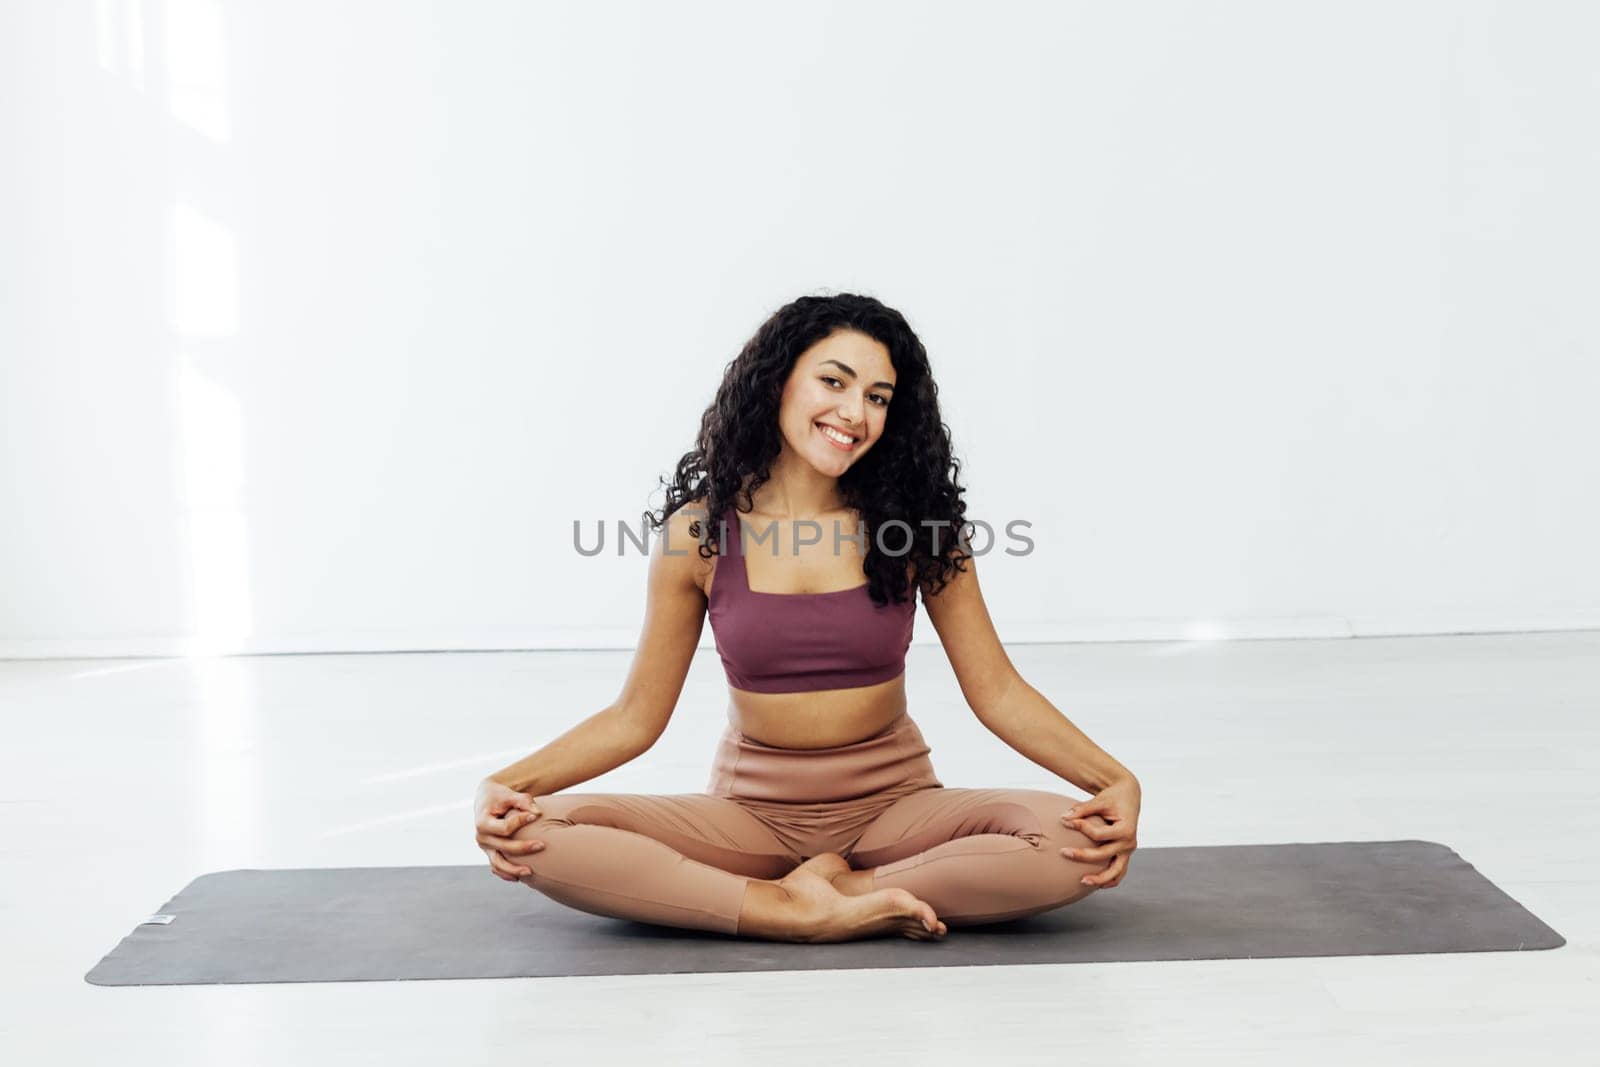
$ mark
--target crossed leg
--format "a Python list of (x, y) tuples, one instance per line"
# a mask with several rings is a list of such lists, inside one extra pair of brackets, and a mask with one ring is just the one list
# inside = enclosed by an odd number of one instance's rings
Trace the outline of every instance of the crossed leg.
[[(930, 905), (947, 926), (969, 925), (1020, 918), (1075, 902), (1095, 891), (1079, 880), (1107, 869), (1108, 863), (1076, 861), (1061, 855), (1061, 848), (1095, 848), (1098, 843), (1059, 820), (1077, 800), (1042, 790), (959, 788), (924, 789), (900, 798), (867, 827), (847, 856), (853, 868), (871, 875), (857, 883), (859, 890), (903, 888)], [(1105, 824), (1097, 814), (1087, 818)]]
[(731, 799), (699, 794), (674, 795), (574, 793), (534, 797), (542, 816), (513, 832), (514, 839), (543, 841), (543, 850), (511, 857), (533, 873), (521, 881), (562, 904), (590, 913), (679, 927), (737, 933), (742, 904), (750, 881), (782, 878), (802, 862), (763, 824)]
[[(796, 854), (763, 823), (731, 799), (701, 794), (558, 794), (535, 797), (541, 817), (513, 832), (513, 839), (544, 841), (544, 849), (511, 857), (532, 872), (522, 882), (563, 904), (588, 913), (680, 927), (787, 940), (838, 940), (892, 930), (921, 938), (923, 917), (936, 917), (949, 925), (982, 923), (1020, 917), (1071, 903), (1093, 891), (1078, 880), (1105, 867), (1063, 858), (1060, 847), (1093, 847), (1094, 841), (1058, 821), (1074, 800), (1054, 793), (1027, 790), (938, 788), (918, 791), (894, 801), (864, 832), (850, 852), (849, 865), (831, 853), (809, 859)], [(850, 865), (868, 876), (864, 884), (846, 885)], [(831, 898), (841, 894), (856, 898), (848, 903)]]
[(544, 849), (514, 857), (532, 873), (521, 881), (560, 903), (589, 913), (680, 927), (786, 941), (840, 941), (890, 932), (925, 941), (943, 935), (932, 909), (903, 889), (884, 888), (845, 895), (832, 879), (849, 871), (848, 864), (834, 852), (804, 861), (749, 812), (730, 799), (700, 794), (659, 795), (578, 793), (535, 797), (541, 817), (515, 830), (512, 838), (543, 841)]

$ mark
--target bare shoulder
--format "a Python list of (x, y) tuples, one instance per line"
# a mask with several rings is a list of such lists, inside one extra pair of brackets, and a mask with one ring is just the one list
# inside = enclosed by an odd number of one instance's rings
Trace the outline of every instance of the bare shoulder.
[(669, 516), (660, 531), (653, 553), (652, 569), (660, 568), (673, 584), (692, 586), (704, 594), (707, 584), (707, 577), (714, 561), (702, 558), (699, 545), (706, 535), (706, 505), (703, 496), (689, 501)]
[[(930, 612), (940, 610), (950, 611), (982, 605), (982, 595), (978, 585), (975, 556), (967, 555), (961, 558), (958, 565), (945, 570), (941, 577), (943, 581), (936, 583), (931, 577), (920, 584), (921, 595)], [(932, 586), (939, 584), (938, 592), (934, 592)]]

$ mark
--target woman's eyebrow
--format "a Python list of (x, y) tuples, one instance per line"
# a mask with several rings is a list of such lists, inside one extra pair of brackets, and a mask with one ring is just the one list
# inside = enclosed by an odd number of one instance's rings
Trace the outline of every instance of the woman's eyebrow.
[[(830, 363), (837, 366), (853, 379), (857, 377), (857, 373), (852, 368), (836, 359), (831, 359), (822, 360), (819, 366), (825, 365)], [(873, 383), (875, 387), (880, 387), (888, 389), (892, 392), (894, 388), (893, 384), (886, 381), (880, 381)]]

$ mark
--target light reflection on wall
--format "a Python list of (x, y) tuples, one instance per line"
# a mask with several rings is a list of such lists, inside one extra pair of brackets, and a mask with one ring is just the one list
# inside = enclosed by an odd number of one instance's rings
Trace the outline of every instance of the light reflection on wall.
[(128, 82), (134, 89), (142, 92), (145, 88), (143, 18), (139, 0), (95, 0), (98, 62), (108, 73), (119, 76), (126, 74)]
[[(224, 171), (213, 154), (225, 151), (230, 134), (224, 84), (223, 26), (220, 7), (211, 0), (168, 0), (164, 6), (166, 97), (171, 120), (206, 137), (201, 154), (178, 153), (170, 218), (170, 319), (175, 342), (176, 406), (191, 596), (188, 652), (193, 681), (193, 786), (197, 863), (206, 869), (260, 865), (262, 754), (258, 746), (255, 660), (218, 657), (241, 650), (251, 631), (249, 528), (243, 505), (244, 436), (240, 402), (229, 383), (239, 380), (233, 364), (240, 358), (237, 241), (229, 224), (195, 205), (189, 193)], [(205, 167), (205, 174), (191, 174), (186, 167)]]
[(236, 346), (226, 343), (237, 335), (237, 276), (234, 238), (226, 228), (189, 205), (177, 203), (172, 216), (172, 323), (179, 342), (177, 376), (192, 593), (190, 655), (216, 655), (240, 651), (250, 632), (248, 530), (242, 503), (242, 428), (237, 398), (208, 368), (225, 369), (226, 361), (236, 358)]
[(221, 8), (214, 0), (167, 0), (166, 37), (169, 109), (174, 118), (220, 144), (228, 142), (230, 134), (224, 82), (224, 42)]
[(1228, 630), (1224, 623), (1214, 620), (1195, 620), (1184, 626), (1184, 641), (1218, 641), (1228, 639)]
[(1145, 654), (1156, 657), (1187, 655), (1200, 651), (1217, 642), (1227, 640), (1230, 635), (1225, 624), (1216, 620), (1191, 620), (1181, 625), (1181, 636), (1174, 639), (1151, 644)]
[(250, 633), (250, 611), (248, 526), (241, 507), (242, 461), (240, 419), (236, 397), (194, 367), (195, 357), (180, 358), (179, 385), (183, 466), (186, 493), (191, 581), (191, 634), (188, 651), (192, 655), (218, 655), (237, 651)]
[(234, 237), (225, 227), (187, 204), (177, 203), (173, 211), (174, 285), (173, 324), (179, 336), (184, 338), (229, 337), (237, 332), (237, 278)]

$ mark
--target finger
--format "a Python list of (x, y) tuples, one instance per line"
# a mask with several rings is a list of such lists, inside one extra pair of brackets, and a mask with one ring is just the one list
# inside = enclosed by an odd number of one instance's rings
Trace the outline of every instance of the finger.
[(1121, 839), (1132, 831), (1125, 823), (1107, 823), (1096, 816), (1089, 819), (1073, 819), (1063, 816), (1063, 824), (1097, 841), (1109, 841)]
[(487, 850), (490, 864), (496, 873), (511, 880), (517, 880), (531, 874), (531, 870), (525, 866), (512, 864), (496, 850)]
[(492, 806), (493, 814), (502, 815), (513, 808), (530, 811), (533, 807), (533, 799), (529, 794), (519, 792), (509, 795), (501, 795), (494, 800)]
[(491, 815), (499, 816), (504, 815), (514, 804), (513, 799), (502, 795), (496, 797), (489, 802), (487, 809)]
[(510, 857), (496, 850), (496, 856), (509, 868), (516, 872), (519, 878), (528, 876), (532, 874), (532, 870), (525, 862), (521, 862)]
[(1124, 851), (1119, 842), (1092, 848), (1062, 848), (1061, 854), (1070, 859), (1080, 862), (1098, 862), (1107, 861), (1120, 854)]
[(490, 833), (503, 837), (508, 837), (522, 827), (539, 818), (542, 813), (536, 809), (529, 811), (514, 811), (502, 819), (484, 819), (479, 825), (480, 834)]
[(486, 849), (484, 851), (490, 867), (491, 873), (502, 880), (509, 881), (518, 881), (518, 876), (501, 858), (494, 850)]
[(1104, 888), (1107, 884), (1119, 881), (1126, 866), (1127, 861), (1124, 855), (1119, 854), (1104, 870), (1096, 874), (1085, 876), (1082, 880), (1083, 884)]
[(484, 817), (479, 821), (478, 826), (480, 832), (492, 832), (503, 836), (513, 832), (514, 828), (511, 821), (519, 817), (519, 813), (515, 813), (504, 818), (496, 817), (492, 814)]
[(1077, 818), (1097, 812), (1105, 811), (1107, 802), (1099, 797), (1095, 797), (1073, 804), (1063, 813), (1063, 817), (1070, 818)]
[(535, 839), (523, 839), (500, 837), (489, 835), (479, 835), (477, 842), (481, 848), (491, 848), (506, 854), (520, 854), (529, 853), (541, 850), (545, 847), (545, 842)]

